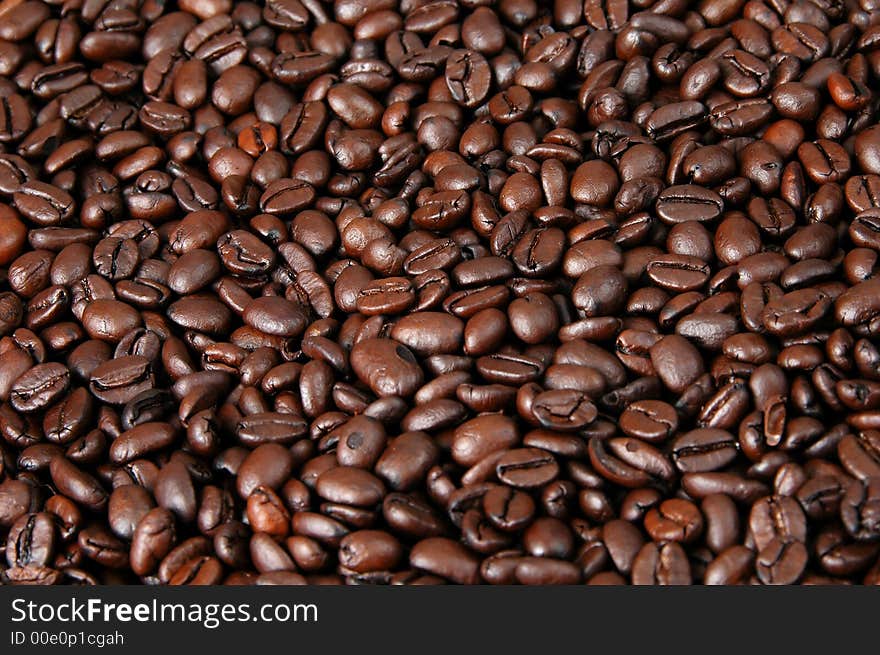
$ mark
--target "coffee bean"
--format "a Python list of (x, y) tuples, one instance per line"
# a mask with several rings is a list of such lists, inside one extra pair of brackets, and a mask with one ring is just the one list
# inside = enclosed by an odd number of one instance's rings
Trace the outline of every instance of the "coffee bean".
[(876, 477), (866, 481), (855, 482), (851, 484), (841, 502), (841, 518), (848, 533), (858, 541), (876, 541), (880, 536), (880, 523), (878, 523), (878, 503), (880, 503), (880, 488)]
[(687, 557), (682, 547), (676, 541), (658, 546), (654, 543), (645, 544), (633, 560), (632, 571), (632, 579), (634, 585), (686, 585), (692, 583), (692, 575)]
[(411, 351), (402, 345), (396, 345), (393, 341), (386, 339), (367, 339), (356, 344), (351, 353), (351, 366), (356, 375), (379, 396), (394, 395), (405, 397), (411, 396), (423, 381), (423, 373)]
[(108, 494), (97, 480), (89, 473), (80, 469), (64, 457), (54, 457), (50, 463), (50, 472), (52, 480), (59, 491), (74, 501), (83, 505), (87, 508), (94, 511), (100, 510), (107, 504)]
[(111, 360), (98, 365), (91, 373), (89, 387), (94, 396), (105, 402), (122, 405), (128, 402), (141, 393), (154, 387), (155, 379), (150, 362), (144, 356), (133, 355)]
[(737, 441), (732, 435), (722, 430), (711, 428), (700, 428), (681, 435), (672, 443), (672, 458), (677, 468), (683, 473), (692, 472), (704, 472), (722, 469), (736, 457), (737, 451)]
[(402, 316), (392, 327), (390, 335), (394, 340), (403, 344), (418, 356), (427, 356), (439, 354), (450, 354), (459, 350), (465, 327), (460, 319), (442, 312), (414, 312)]
[(523, 488), (530, 488), (540, 486), (552, 480), (558, 475), (559, 469), (557, 463), (551, 454), (536, 448), (524, 448), (509, 451), (501, 457), (496, 466), (496, 471), (500, 480), (514, 487)]
[(585, 395), (577, 391), (559, 389), (557, 390), (547, 391), (537, 395), (532, 402), (532, 411), (535, 417), (542, 426), (551, 429), (567, 431), (569, 430), (577, 431), (594, 420), (598, 414), (596, 407)]
[(148, 491), (141, 486), (132, 484), (123, 486), (116, 489), (110, 495), (108, 506), (108, 519), (110, 527), (114, 534), (121, 539), (130, 540), (133, 536), (138, 524), (155, 505), (154, 501)]
[(724, 207), (724, 202), (718, 194), (708, 189), (694, 185), (679, 185), (669, 187), (660, 193), (656, 203), (656, 210), (659, 217), (666, 223), (674, 224), (692, 220), (697, 221), (712, 221), (720, 215)]
[(289, 444), (305, 435), (307, 428), (305, 420), (294, 414), (289, 414), (278, 412), (260, 412), (241, 418), (235, 426), (235, 433), (241, 441), (255, 447), (269, 443)]
[(16, 410), (26, 413), (37, 411), (45, 408), (60, 398), (68, 389), (70, 382), (70, 371), (63, 365), (56, 363), (46, 363), (35, 366), (18, 378), (12, 385), (10, 396), (10, 402)]
[(446, 83), (454, 100), (467, 107), (473, 107), (480, 103), (487, 95), (489, 90), (491, 77), (490, 67), (483, 55), (476, 51), (464, 50), (459, 50), (451, 53), (446, 64)]
[(283, 298), (276, 298), (264, 296), (253, 300), (245, 306), (242, 317), (245, 323), (268, 334), (286, 337), (298, 336), (305, 329), (306, 319), (304, 313), (298, 305)]
[(176, 528), (173, 515), (169, 510), (162, 508), (155, 508), (147, 513), (139, 522), (136, 527), (133, 535), (130, 553), (130, 563), (133, 570), (142, 576), (155, 570), (164, 557), (170, 552), (176, 540)]
[(45, 566), (49, 564), (54, 553), (56, 535), (54, 522), (48, 513), (42, 512), (23, 516), (11, 527), (6, 543), (6, 559), (9, 567)]
[(619, 422), (621, 429), (628, 435), (650, 442), (663, 442), (674, 434), (678, 429), (678, 417), (673, 407), (661, 401), (653, 400), (639, 400), (629, 405), (620, 415)]
[(413, 291), (411, 282), (405, 278), (387, 278), (382, 280), (378, 280), (369, 284), (360, 290), (357, 301), (357, 307), (360, 312), (366, 315), (393, 314), (399, 314), (405, 312), (415, 301), (415, 295)]
[(415, 544), (410, 555), (410, 562), (411, 566), (460, 584), (476, 584), (479, 580), (479, 564), (477, 558), (463, 546), (447, 538), (439, 537), (430, 537)]
[(455, 430), (452, 443), (452, 454), (456, 461), (465, 466), (472, 466), (494, 452), (504, 450), (519, 443), (520, 436), (515, 422), (506, 417), (497, 415), (486, 415), (476, 417), (464, 423)]
[(703, 373), (702, 362), (699, 354), (695, 347), (682, 337), (677, 335), (670, 335), (665, 337), (650, 348), (650, 357), (653, 365), (658, 375), (668, 388), (677, 393), (681, 393)]

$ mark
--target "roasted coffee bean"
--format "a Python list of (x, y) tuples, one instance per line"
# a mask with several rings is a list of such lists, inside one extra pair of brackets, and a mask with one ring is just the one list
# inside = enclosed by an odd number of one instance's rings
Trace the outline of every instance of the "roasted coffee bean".
[(575, 431), (580, 429), (595, 419), (598, 414), (596, 407), (586, 396), (578, 391), (560, 389), (545, 392), (537, 395), (532, 402), (531, 409), (536, 419), (542, 426), (550, 429), (566, 431), (570, 430)]
[(351, 353), (351, 366), (356, 375), (379, 396), (392, 395), (410, 397), (423, 382), (423, 373), (411, 351), (404, 346), (387, 339), (367, 339), (356, 344)]
[(91, 373), (89, 388), (94, 395), (105, 402), (122, 405), (128, 402), (141, 393), (154, 387), (155, 379), (150, 361), (141, 355), (131, 355), (122, 357), (105, 362), (97, 366)]
[(659, 194), (656, 204), (656, 210), (659, 217), (666, 223), (674, 224), (692, 220), (701, 222), (714, 220), (719, 217), (724, 208), (724, 202), (718, 194), (708, 189), (694, 185), (680, 185), (669, 187)]
[(340, 543), (340, 563), (348, 569), (360, 573), (366, 573), (372, 571), (390, 571), (395, 569), (402, 557), (402, 549), (399, 542), (394, 536), (382, 531), (372, 530), (361, 530), (346, 535)]
[(446, 84), (454, 100), (466, 107), (475, 107), (486, 98), (489, 91), (491, 80), (491, 69), (484, 56), (479, 52), (468, 50), (459, 50), (451, 52), (446, 63)]
[(657, 507), (648, 511), (645, 516), (645, 528), (655, 541), (690, 542), (696, 539), (703, 532), (704, 520), (697, 506), (689, 501), (680, 499), (671, 499), (663, 502)]
[(139, 485), (129, 484), (117, 488), (111, 493), (108, 505), (108, 518), (111, 529), (116, 536), (126, 540), (131, 539), (139, 522), (149, 511), (155, 507), (155, 503), (149, 492)]
[(305, 420), (294, 414), (275, 412), (260, 412), (241, 418), (235, 426), (235, 433), (241, 442), (254, 447), (265, 444), (273, 443), (288, 444), (293, 442), (305, 435), (307, 428), (307, 424)]
[(174, 516), (169, 510), (162, 508), (156, 508), (149, 511), (138, 523), (133, 534), (130, 553), (130, 563), (132, 570), (140, 575), (145, 575), (156, 570), (159, 564), (171, 550), (176, 541), (176, 528)]
[(50, 463), (50, 472), (52, 481), (60, 492), (89, 509), (95, 511), (102, 509), (107, 504), (108, 494), (97, 479), (89, 473), (77, 467), (66, 458), (58, 456), (52, 459)]
[(704, 472), (722, 469), (730, 463), (737, 456), (737, 441), (734, 436), (723, 430), (711, 428), (700, 428), (681, 435), (672, 443), (672, 459), (676, 466), (682, 473), (693, 472)]
[(430, 573), (460, 584), (476, 584), (479, 580), (479, 560), (464, 546), (447, 538), (439, 537), (429, 537), (415, 544), (410, 554), (410, 565)]
[(660, 378), (671, 391), (681, 394), (703, 374), (703, 364), (699, 353), (693, 345), (683, 337), (675, 334), (664, 337), (650, 348), (650, 357), (654, 368)]
[(627, 435), (651, 442), (662, 442), (674, 435), (678, 429), (678, 417), (673, 407), (661, 401), (655, 400), (639, 400), (629, 405), (621, 414), (619, 420), (620, 427)]
[(524, 448), (509, 451), (501, 457), (496, 466), (496, 472), (500, 480), (514, 487), (529, 488), (540, 486), (551, 481), (558, 475), (559, 467), (553, 456), (548, 452), (535, 448)]
[(9, 567), (46, 566), (50, 563), (55, 550), (56, 534), (55, 525), (51, 516), (46, 512), (22, 516), (10, 529), (6, 542), (6, 559)]
[(633, 560), (632, 569), (632, 582), (636, 585), (687, 585), (692, 583), (692, 575), (688, 559), (683, 548), (676, 541), (659, 545), (652, 543), (645, 544)]
[(841, 501), (841, 518), (848, 533), (858, 541), (877, 541), (880, 537), (880, 522), (878, 522), (878, 510), (880, 510), (880, 483), (876, 477), (871, 479), (852, 483)]
[(14, 381), (10, 393), (10, 402), (16, 410), (26, 413), (37, 411), (45, 408), (57, 400), (66, 392), (70, 382), (70, 371), (63, 365), (56, 363), (47, 363), (37, 365)]
[(174, 427), (166, 423), (156, 422), (146, 422), (124, 432), (117, 437), (111, 445), (109, 454), (112, 461), (121, 464), (143, 457), (152, 452), (163, 449), (172, 444), (176, 434)]
[(454, 432), (452, 444), (452, 455), (457, 462), (464, 466), (472, 466), (494, 452), (505, 450), (519, 443), (520, 436), (516, 423), (508, 417), (497, 415), (489, 414), (474, 418), (460, 425)]

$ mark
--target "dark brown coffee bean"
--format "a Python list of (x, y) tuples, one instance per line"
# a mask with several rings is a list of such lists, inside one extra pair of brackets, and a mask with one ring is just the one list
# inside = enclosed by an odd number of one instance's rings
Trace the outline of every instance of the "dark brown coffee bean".
[(540, 486), (553, 480), (558, 474), (559, 468), (557, 463), (551, 454), (536, 448), (524, 448), (511, 450), (500, 458), (496, 466), (496, 471), (499, 479), (511, 486), (523, 488), (530, 488)]

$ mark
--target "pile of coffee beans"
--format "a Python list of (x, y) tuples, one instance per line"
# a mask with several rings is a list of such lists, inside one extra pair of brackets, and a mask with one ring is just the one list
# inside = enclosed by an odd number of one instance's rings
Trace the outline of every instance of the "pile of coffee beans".
[(0, 532), (3, 584), (580, 584), (880, 584), (880, 2), (866, 0), (2, 0), (0, 8)]

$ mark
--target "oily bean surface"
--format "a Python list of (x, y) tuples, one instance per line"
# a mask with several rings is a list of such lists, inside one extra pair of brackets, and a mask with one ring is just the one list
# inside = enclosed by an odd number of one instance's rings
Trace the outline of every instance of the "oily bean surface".
[(876, 584), (880, 575), (880, 64), (876, 2), (579, 0), (248, 0), (114, 1), (6, 0), (0, 6), (0, 541), (0, 584)]

